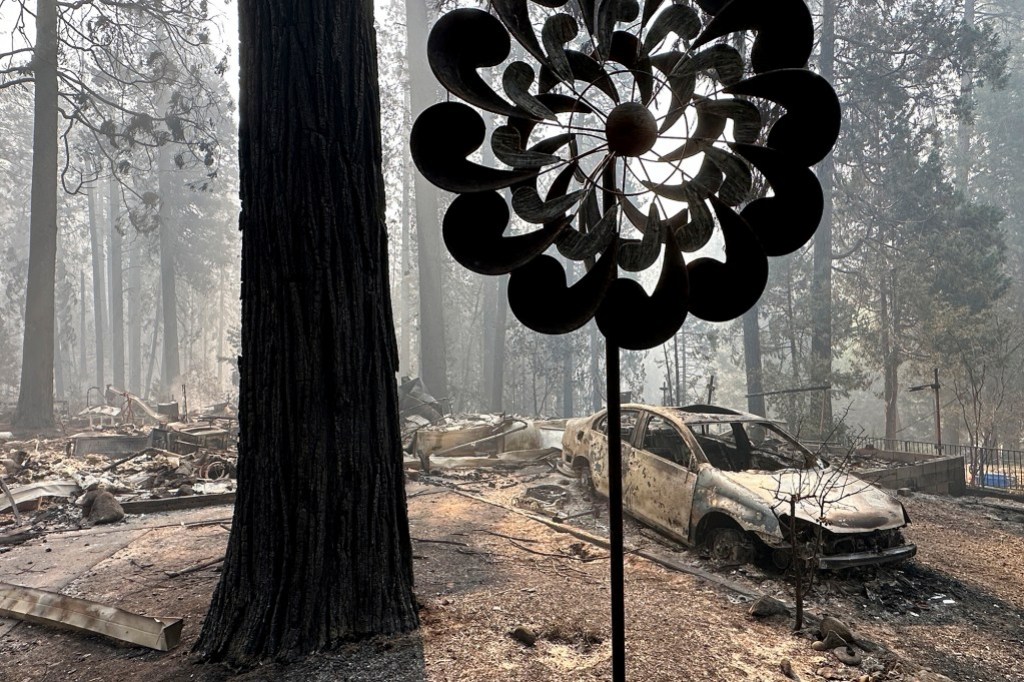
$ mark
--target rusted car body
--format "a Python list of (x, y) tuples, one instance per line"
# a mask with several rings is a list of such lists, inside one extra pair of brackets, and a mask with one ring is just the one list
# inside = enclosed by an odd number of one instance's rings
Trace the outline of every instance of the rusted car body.
[[(691, 546), (706, 545), (716, 559), (740, 563), (764, 554), (781, 567), (789, 566), (795, 556), (823, 568), (836, 569), (900, 561), (914, 556), (917, 547), (904, 541), (901, 529), (911, 521), (901, 503), (885, 492), (828, 463), (765, 418), (712, 406), (698, 405), (680, 408), (627, 404), (622, 406), (623, 506), (628, 514)], [(585, 485), (607, 496), (607, 414), (604, 410), (592, 416), (568, 421), (564, 435), (561, 470), (580, 476)]]

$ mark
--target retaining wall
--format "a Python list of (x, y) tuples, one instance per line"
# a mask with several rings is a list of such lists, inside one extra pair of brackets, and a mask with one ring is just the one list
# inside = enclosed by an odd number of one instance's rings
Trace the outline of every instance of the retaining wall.
[(925, 493), (938, 494), (961, 495), (966, 492), (965, 467), (963, 458), (958, 456), (931, 460), (927, 462), (892, 468), (869, 471), (857, 474), (863, 479), (885, 488), (894, 489), (906, 488)]

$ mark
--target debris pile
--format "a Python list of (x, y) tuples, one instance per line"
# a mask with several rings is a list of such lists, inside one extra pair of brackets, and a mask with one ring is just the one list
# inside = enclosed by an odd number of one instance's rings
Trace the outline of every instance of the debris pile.
[[(213, 502), (230, 503), (235, 489), (237, 446), (231, 416), (198, 422), (157, 423), (152, 426), (129, 423), (113, 426), (99, 426), (64, 437), (15, 440), (9, 432), (0, 441), (0, 548), (0, 553), (14, 544), (11, 538), (28, 540), (42, 530), (69, 529), (101, 523), (119, 522), (127, 514), (200, 506)], [(171, 505), (154, 505), (150, 501), (182, 498)]]

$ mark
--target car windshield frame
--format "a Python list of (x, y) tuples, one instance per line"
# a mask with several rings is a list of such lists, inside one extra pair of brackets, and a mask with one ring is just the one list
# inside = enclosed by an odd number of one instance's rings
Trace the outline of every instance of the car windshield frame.
[[(696, 440), (705, 461), (719, 470), (731, 472), (776, 472), (789, 469), (796, 470), (825, 469), (829, 463), (770, 420), (749, 418), (738, 415), (705, 415), (709, 418), (684, 412), (685, 418), (680, 420)], [(755, 429), (763, 431), (762, 435), (751, 438), (751, 432)], [(737, 428), (740, 435), (737, 446)], [(726, 435), (720, 432), (727, 428)], [(737, 454), (737, 450), (742, 451), (742, 455)]]

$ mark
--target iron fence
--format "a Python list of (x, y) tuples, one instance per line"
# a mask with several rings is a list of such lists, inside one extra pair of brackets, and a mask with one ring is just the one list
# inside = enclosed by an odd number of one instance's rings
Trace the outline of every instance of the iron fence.
[(948, 445), (917, 441), (897, 440), (862, 436), (854, 439), (850, 445), (856, 448), (862, 448), (870, 445), (881, 451), (906, 453), (920, 456), (924, 459), (960, 456), (964, 461), (966, 483), (970, 488), (1019, 493), (1024, 492), (1024, 451), (968, 445)]

